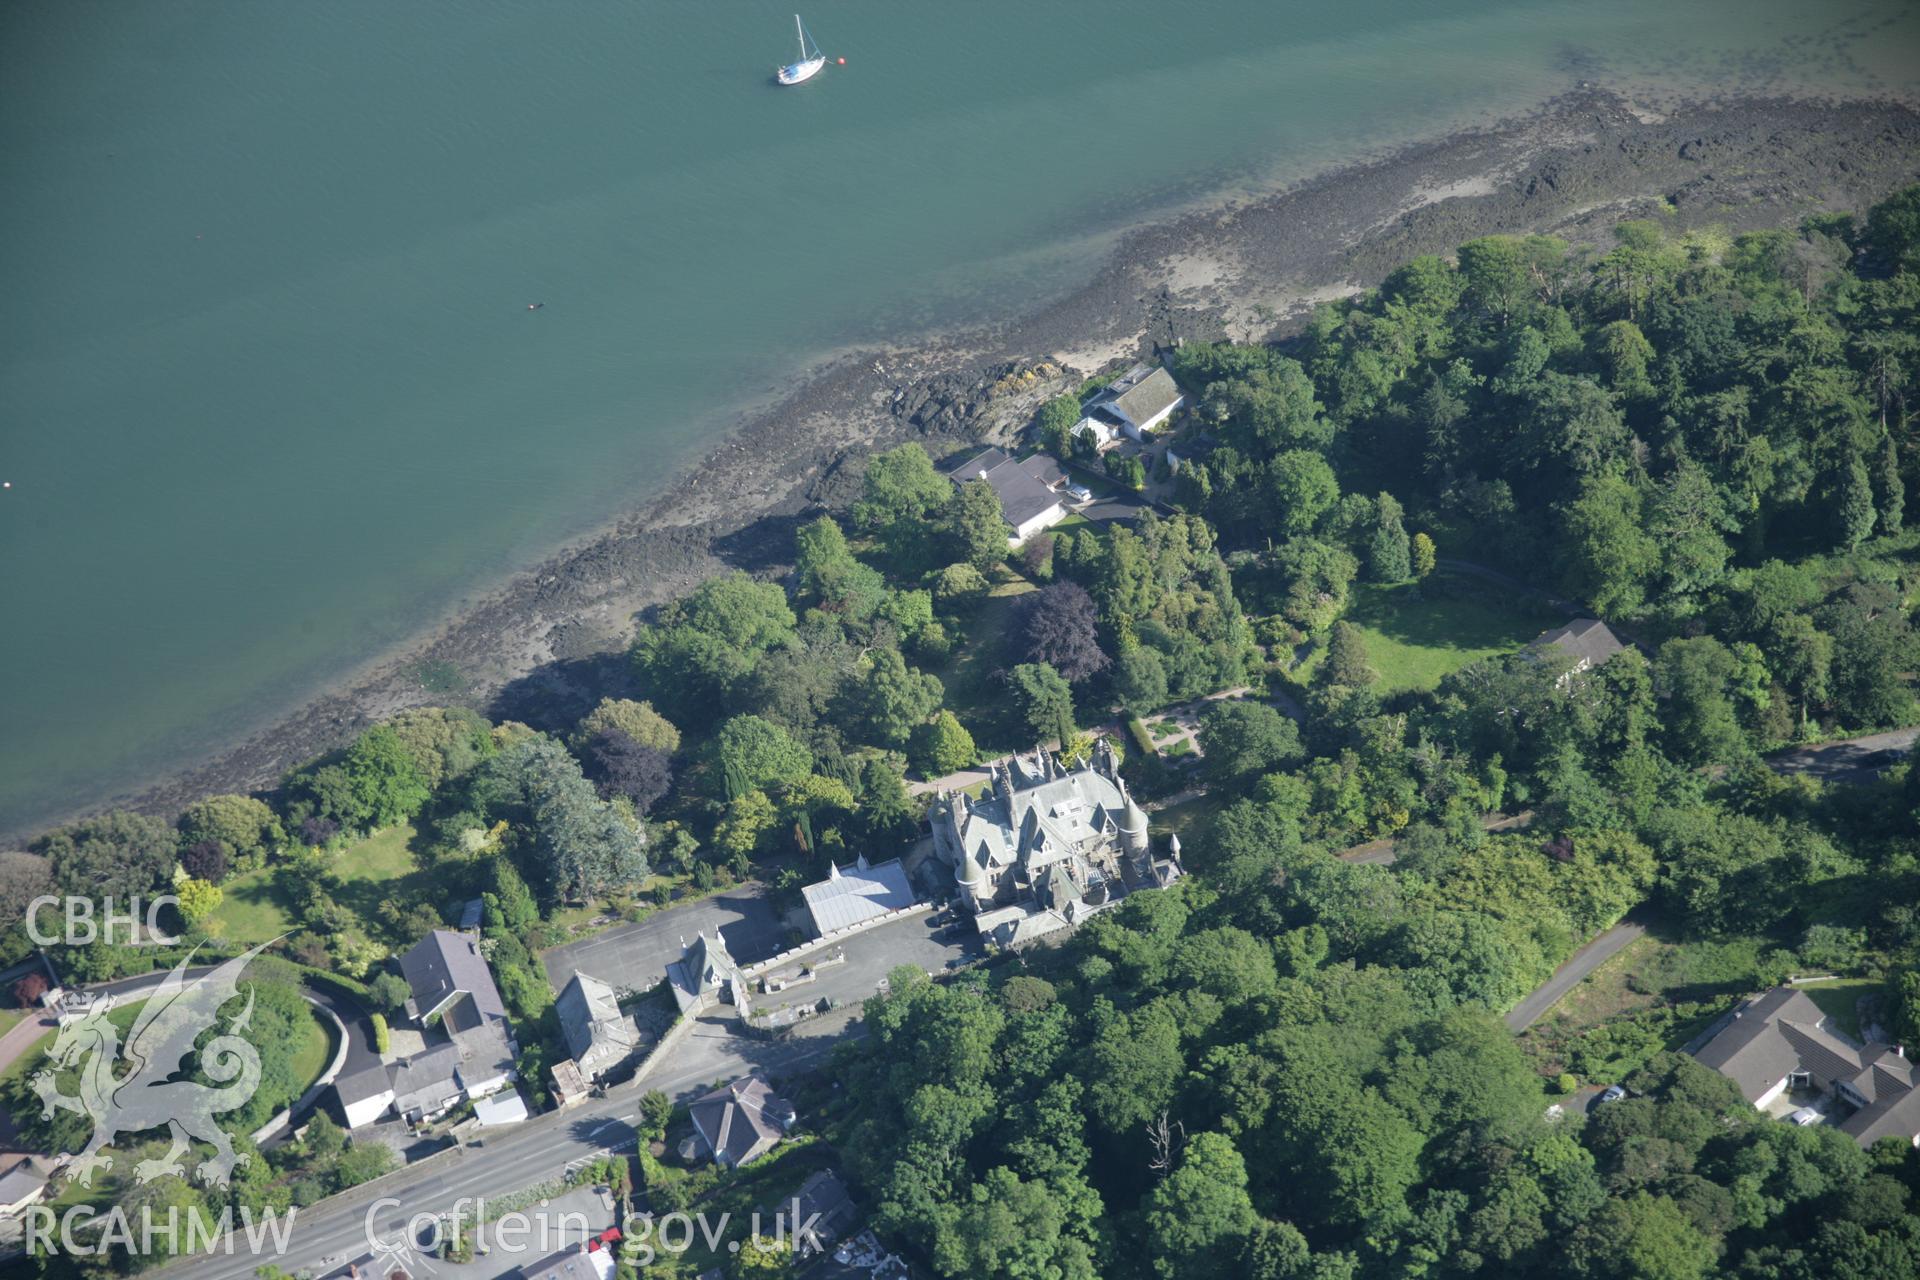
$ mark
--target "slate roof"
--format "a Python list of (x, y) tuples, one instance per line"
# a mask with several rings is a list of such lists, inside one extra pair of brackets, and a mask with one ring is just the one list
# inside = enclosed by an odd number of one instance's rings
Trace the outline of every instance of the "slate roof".
[(610, 984), (585, 973), (576, 973), (556, 1000), (556, 1011), (569, 1049), (582, 1072), (590, 1076), (621, 1060), (640, 1046), (640, 1033), (635, 1019), (621, 1013), (616, 992)]
[(456, 1075), (461, 1061), (459, 1048), (449, 1040), (393, 1066), (391, 1079), (397, 1109), (404, 1115), (412, 1111), (434, 1112), (456, 1100), (462, 1091)]
[(1920, 1076), (1913, 1063), (1889, 1044), (1858, 1048), (1826, 1027), (1824, 1012), (1805, 992), (1781, 986), (1760, 995), (1736, 1012), (1734, 1021), (1695, 1055), (1696, 1059), (1731, 1079), (1750, 1102), (1756, 1102), (1791, 1073), (1805, 1071), (1822, 1087), (1842, 1086), (1866, 1103), (1837, 1126), (1865, 1146), (1889, 1134), (1911, 1142), (1920, 1132)]
[(724, 937), (717, 928), (713, 939), (709, 940), (704, 933), (697, 936), (693, 944), (684, 946), (681, 959), (668, 963), (666, 969), (670, 985), (681, 1013), (686, 1013), (706, 995), (717, 992), (721, 986), (739, 980), (738, 969), (726, 947)]
[(386, 1064), (374, 1064), (359, 1071), (337, 1077), (334, 1083), (336, 1094), (343, 1106), (373, 1098), (392, 1090), (392, 1076)]
[(1021, 461), (1021, 467), (1035, 479), (1050, 489), (1056, 490), (1067, 482), (1068, 476), (1058, 461), (1049, 454), (1043, 453), (1036, 453)]
[(770, 1220), (775, 1212), (788, 1214), (788, 1231), (796, 1233), (798, 1226), (811, 1222), (811, 1236), (799, 1236), (795, 1241), (795, 1251), (802, 1259), (831, 1245), (851, 1230), (860, 1216), (844, 1184), (834, 1170), (828, 1169), (816, 1172), (805, 1181), (793, 1197), (772, 1207), (765, 1217)]
[(907, 874), (898, 858), (870, 866), (862, 856), (858, 861), (845, 867), (832, 866), (829, 879), (802, 887), (803, 897), (816, 928), (822, 935), (913, 905), (915, 896)]
[(988, 448), (949, 472), (949, 477), (957, 486), (983, 478), (999, 497), (1005, 519), (1016, 528), (1058, 504), (1059, 497), (1030, 471), (1000, 449)]
[(740, 1078), (694, 1101), (689, 1109), (694, 1126), (718, 1163), (733, 1167), (744, 1165), (766, 1153), (779, 1141), (794, 1118), (793, 1107), (775, 1093), (764, 1078), (755, 1075)]
[(442, 929), (434, 930), (399, 959), (400, 971), (411, 989), (417, 1016), (424, 1018), (448, 1005), (457, 994), (467, 994), (479, 1019), (506, 1018), (506, 1009), (475, 938), (464, 934)]
[(1164, 367), (1137, 365), (1109, 385), (1098, 399), (1103, 403), (1109, 404), (1136, 425), (1147, 423), (1178, 401), (1183, 396), (1177, 384)]
[(1544, 633), (1534, 641), (1536, 647), (1555, 647), (1593, 667), (1598, 667), (1626, 647), (1603, 621), (1590, 618), (1583, 618)]
[(50, 1178), (24, 1162), (0, 1176), (0, 1208), (24, 1202), (43, 1194)]

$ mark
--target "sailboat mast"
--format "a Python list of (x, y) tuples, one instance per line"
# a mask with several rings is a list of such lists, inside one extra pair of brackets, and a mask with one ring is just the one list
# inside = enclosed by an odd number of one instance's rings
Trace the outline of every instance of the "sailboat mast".
[(808, 57), (806, 37), (805, 30), (801, 20), (800, 15), (796, 14), (795, 17), (797, 34), (799, 39), (800, 53), (800, 60), (805, 61)]

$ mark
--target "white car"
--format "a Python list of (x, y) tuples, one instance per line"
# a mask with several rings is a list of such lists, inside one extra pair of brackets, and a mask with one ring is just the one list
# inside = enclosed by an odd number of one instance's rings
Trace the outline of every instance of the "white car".
[(1070, 484), (1065, 487), (1065, 492), (1075, 503), (1082, 503), (1091, 502), (1093, 495), (1090, 490), (1083, 486), (1076, 484)]
[(1623, 1086), (1616, 1084), (1605, 1090), (1598, 1098), (1598, 1103), (1609, 1103), (1621, 1100), (1627, 1096), (1627, 1092)]
[(1818, 1123), (1821, 1118), (1820, 1113), (1812, 1107), (1802, 1107), (1792, 1113), (1788, 1118), (1793, 1125), (1804, 1127)]

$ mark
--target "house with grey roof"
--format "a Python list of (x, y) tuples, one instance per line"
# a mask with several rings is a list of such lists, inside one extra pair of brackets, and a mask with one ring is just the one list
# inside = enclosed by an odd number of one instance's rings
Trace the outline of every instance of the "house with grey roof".
[(979, 932), (1004, 947), (1018, 948), (1067, 931), (1137, 889), (1165, 886), (1180, 875), (1177, 847), (1157, 860), (1151, 850), (1145, 813), (1129, 793), (1110, 742), (1102, 738), (1089, 764), (1068, 771), (1053, 754), (1037, 748), (1031, 760), (1017, 756), (989, 767), (990, 792), (976, 800), (962, 793), (938, 796), (931, 815), (935, 853), (951, 867), (961, 902), (974, 913)]
[(1111, 442), (1117, 433), (1138, 442), (1166, 421), (1185, 404), (1185, 395), (1166, 368), (1142, 362), (1136, 364), (1104, 387), (1083, 405), (1083, 416), (1074, 433), (1091, 435), (1098, 446)]
[(802, 887), (802, 895), (817, 937), (822, 936), (912, 906), (916, 899), (907, 872), (898, 858), (873, 865), (862, 855), (846, 867), (830, 864), (828, 879)]
[(798, 1116), (790, 1103), (775, 1093), (765, 1078), (756, 1074), (742, 1077), (693, 1101), (688, 1110), (703, 1149), (720, 1165), (737, 1168), (749, 1163), (773, 1148), (795, 1124)]
[(348, 1129), (370, 1125), (395, 1112), (410, 1124), (434, 1119), (464, 1100), (478, 1101), (508, 1086), (517, 1074), (518, 1045), (489, 967), (474, 935), (436, 929), (398, 960), (411, 993), (405, 1009), (418, 1023), (425, 1044), (417, 1053), (360, 1067), (334, 1081), (333, 1092)]
[(1694, 1057), (1731, 1080), (1754, 1106), (1765, 1111), (1784, 1098), (1801, 1092), (1824, 1096), (1831, 1122), (1865, 1147), (1886, 1136), (1920, 1147), (1920, 1074), (1902, 1046), (1858, 1043), (1835, 1028), (1818, 1005), (1803, 991), (1780, 986), (1748, 1001)]
[(395, 1098), (392, 1067), (385, 1062), (375, 1061), (360, 1069), (344, 1073), (333, 1082), (333, 1089), (347, 1129), (356, 1129), (379, 1120), (393, 1109)]
[(667, 980), (681, 1014), (691, 1018), (721, 1003), (734, 1003), (744, 1014), (747, 1010), (747, 983), (730, 954), (721, 931), (717, 927), (711, 940), (702, 932), (691, 945), (682, 940), (682, 956), (666, 966)]
[(454, 1011), (462, 1025), (475, 1025), (488, 1018), (505, 1018), (506, 1010), (476, 936), (437, 928), (399, 958), (399, 968), (412, 993), (406, 1007), (410, 1016), (425, 1023)]
[(979, 480), (986, 482), (998, 496), (1004, 517), (1010, 527), (1009, 546), (1015, 549), (1035, 534), (1065, 519), (1067, 512), (1059, 490), (1068, 482), (1065, 473), (1054, 459), (1039, 454), (1017, 461), (998, 448), (984, 449), (947, 473), (956, 486)]
[(822, 1169), (811, 1175), (789, 1199), (771, 1206), (762, 1206), (762, 1221), (773, 1221), (776, 1215), (783, 1216), (786, 1231), (791, 1234), (796, 1259), (804, 1260), (824, 1251), (857, 1228), (861, 1216), (843, 1181), (834, 1169)]
[(613, 986), (591, 975), (576, 973), (554, 1002), (564, 1039), (583, 1078), (593, 1081), (627, 1061), (641, 1046), (641, 1035), (635, 1018), (622, 1012)]
[(53, 1163), (44, 1156), (30, 1155), (20, 1160), (0, 1175), (0, 1218), (17, 1217), (45, 1198), (54, 1170)]
[(1627, 647), (1603, 621), (1591, 618), (1581, 618), (1541, 634), (1530, 646), (1538, 652), (1553, 650), (1572, 659), (1571, 674), (1599, 667)]

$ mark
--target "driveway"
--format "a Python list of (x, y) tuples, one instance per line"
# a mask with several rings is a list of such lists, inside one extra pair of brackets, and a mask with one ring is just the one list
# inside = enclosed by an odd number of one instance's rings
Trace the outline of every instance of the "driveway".
[(1607, 960), (1645, 934), (1645, 927), (1624, 921), (1596, 937), (1578, 951), (1543, 983), (1506, 1014), (1504, 1020), (1510, 1031), (1519, 1032), (1534, 1024), (1574, 987)]
[(664, 977), (666, 964), (680, 958), (683, 944), (702, 932), (720, 931), (732, 956), (740, 964), (750, 964), (779, 952), (787, 945), (788, 932), (761, 885), (752, 884), (695, 902), (659, 910), (638, 923), (617, 926), (593, 937), (551, 949), (541, 957), (554, 991), (562, 990), (576, 972), (584, 972), (619, 987), (645, 991)]
[(1906, 728), (1797, 749), (1768, 757), (1767, 764), (1777, 772), (1810, 774), (1825, 781), (1856, 783), (1870, 781), (1895, 761), (1881, 757), (1882, 752), (1911, 752), (1920, 728)]
[[(877, 927), (848, 939), (840, 946), (846, 957), (843, 962), (820, 967), (816, 979), (779, 992), (754, 996), (755, 1008), (770, 1010), (785, 1005), (816, 1002), (825, 996), (841, 1006), (853, 1006), (874, 994), (888, 974), (901, 965), (911, 965), (940, 976), (955, 962), (975, 961), (985, 957), (984, 943), (967, 923), (942, 927), (931, 923), (940, 912), (929, 912)], [(824, 951), (773, 971), (768, 976), (788, 975), (832, 952)], [(939, 936), (949, 927), (953, 932), (951, 937)]]

